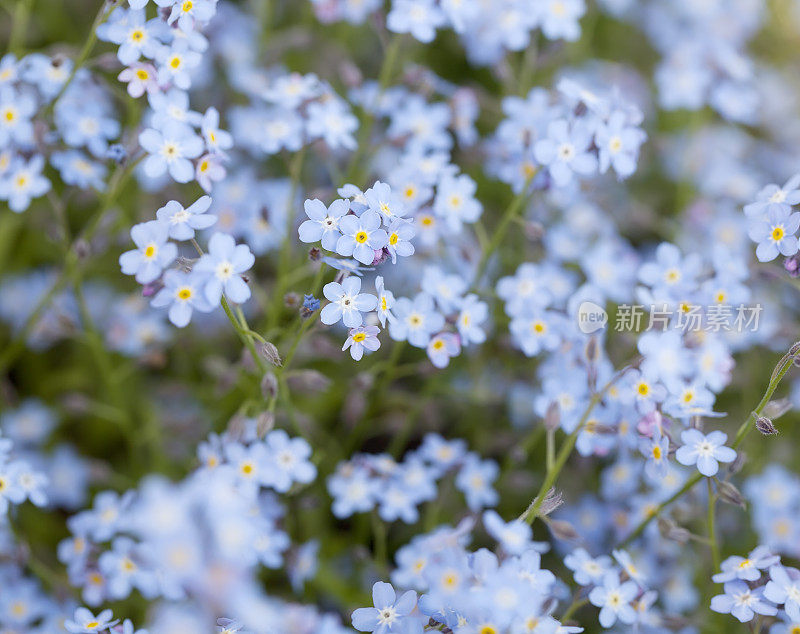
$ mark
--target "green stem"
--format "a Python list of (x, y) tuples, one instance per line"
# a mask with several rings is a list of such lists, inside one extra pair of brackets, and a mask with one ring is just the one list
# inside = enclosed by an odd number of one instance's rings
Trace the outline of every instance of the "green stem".
[(546, 433), (546, 469), (548, 473), (553, 469), (555, 458), (555, 430), (548, 429)]
[(76, 248), (79, 242), (89, 243), (100, 226), (102, 219), (115, 202), (117, 197), (141, 158), (117, 167), (109, 182), (109, 186), (94, 216), (87, 224), (83, 231), (73, 242), (67, 253), (64, 265), (50, 289), (42, 296), (19, 330), (0, 356), (0, 375), (2, 375), (24, 349), (26, 341), (38, 322), (44, 311), (55, 297), (67, 284), (70, 280), (70, 273), (74, 274), (79, 280), (82, 275), (83, 269), (86, 265), (86, 260), (78, 260)]
[(103, 0), (99, 10), (92, 24), (90, 34), (75, 61), (68, 77), (54, 98), (49, 104), (45, 112), (50, 112), (58, 101), (64, 94), (74, 79), (78, 71), (82, 68), (89, 56), (97, 41), (97, 29), (108, 20), (111, 14), (118, 5), (122, 3), (122, 0), (114, 0), (106, 6), (106, 0)]
[(708, 492), (708, 513), (707, 520), (709, 539), (709, 543), (712, 557), (713, 567), (714, 574), (720, 570), (720, 556), (719, 547), (716, 536), (715, 525), (715, 507), (716, 497), (713, 490), (711, 478), (707, 478)]
[(577, 599), (572, 602), (559, 620), (563, 623), (567, 622), (578, 609), (589, 603), (588, 597), (580, 600)]
[(33, 0), (18, 0), (13, 13), (13, 24), (9, 40), (8, 52), (19, 56), (23, 45), (30, 17)]
[(514, 197), (505, 210), (499, 224), (492, 235), (485, 249), (483, 249), (481, 257), (477, 266), (473, 284), (473, 289), (478, 286), (491, 257), (501, 244), (510, 225), (522, 208), (530, 194), (530, 185), (536, 173), (535, 171), (527, 180), (520, 192)]
[(387, 536), (386, 525), (375, 510), (372, 515), (373, 549), (374, 555), (374, 559), (382, 571), (386, 571), (388, 567)]
[[(369, 145), (376, 121), (375, 112), (369, 111), (365, 116), (360, 125), (356, 149), (350, 161), (345, 177), (346, 182), (360, 181), (366, 178), (366, 174), (360, 174), (361, 164)], [(402, 35), (394, 35), (386, 50), (379, 74), (378, 80), (379, 86), (376, 100), (379, 100), (388, 87), (401, 46)]]
[(570, 455), (580, 433), (587, 422), (596, 405), (600, 402), (606, 393), (631, 365), (627, 365), (612, 377), (600, 391), (593, 394), (590, 399), (577, 426), (567, 437), (558, 454), (552, 468), (548, 469), (544, 480), (534, 500), (522, 514), (519, 519), (532, 523), (537, 516), (548, 492), (554, 486)]
[[(254, 340), (255, 333), (250, 329), (243, 312), (239, 306), (236, 309), (240, 317), (238, 319), (234, 313), (226, 297), (223, 295), (221, 299), (221, 305), (226, 315), (245, 346), (249, 351), (262, 376), (266, 373), (267, 369), (266, 365), (262, 357), (258, 353), (255, 347)], [(195, 238), (191, 238), (191, 243), (200, 256), (205, 253)]]
[(267, 315), (268, 331), (278, 324), (283, 302), (283, 296), (287, 288), (288, 269), (291, 259), (292, 247), (295, 241), (293, 231), (296, 218), (294, 203), (301, 177), (306, 148), (304, 146), (294, 156), (289, 165), (290, 183), (290, 191), (286, 213), (285, 234), (283, 238), (271, 301), (271, 308)]

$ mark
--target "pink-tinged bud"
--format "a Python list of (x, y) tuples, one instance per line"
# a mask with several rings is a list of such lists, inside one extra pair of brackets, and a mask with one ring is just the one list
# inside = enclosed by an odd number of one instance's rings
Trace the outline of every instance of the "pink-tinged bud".
[(786, 258), (784, 262), (784, 270), (788, 273), (790, 277), (795, 278), (800, 276), (800, 258), (797, 254)]
[(662, 428), (662, 416), (658, 410), (654, 410), (647, 414), (640, 419), (637, 425), (637, 429), (642, 436), (651, 437), (654, 435), (655, 431)]
[(376, 266), (384, 262), (389, 259), (390, 255), (387, 249), (383, 248), (384, 249), (376, 250), (374, 251), (375, 255), (374, 259), (371, 266)]
[(160, 285), (154, 282), (154, 283), (145, 284), (142, 289), (142, 297), (151, 297), (155, 295), (158, 291), (160, 287)]

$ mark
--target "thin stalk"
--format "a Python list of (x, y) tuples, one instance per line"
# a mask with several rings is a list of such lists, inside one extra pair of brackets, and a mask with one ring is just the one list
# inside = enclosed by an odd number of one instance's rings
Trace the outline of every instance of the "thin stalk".
[(577, 599), (572, 602), (564, 613), (559, 620), (563, 623), (566, 623), (578, 609), (589, 603), (588, 597), (580, 600)]
[(627, 365), (608, 381), (599, 392), (594, 393), (591, 397), (576, 428), (568, 435), (557, 456), (552, 468), (548, 469), (544, 480), (534, 500), (522, 514), (519, 519), (532, 523), (537, 516), (548, 491), (553, 488), (570, 455), (580, 433), (586, 424), (594, 408), (602, 399), (606, 393), (631, 365)]
[(305, 146), (294, 155), (289, 165), (290, 183), (290, 190), (285, 229), (285, 233), (282, 243), (271, 303), (271, 307), (267, 317), (268, 326), (267, 330), (271, 330), (278, 323), (283, 300), (283, 296), (287, 288), (287, 279), (292, 249), (294, 242), (293, 230), (296, 217), (294, 206), (294, 200), (298, 190), (302, 172), (302, 168), (305, 155)]
[(719, 545), (717, 541), (715, 527), (715, 510), (716, 496), (713, 490), (711, 478), (707, 478), (708, 492), (708, 511), (707, 522), (710, 548), (712, 557), (713, 567), (714, 574), (720, 570), (720, 554)]
[(9, 40), (8, 52), (19, 55), (23, 45), (29, 22), (33, 0), (18, 0), (13, 12), (13, 24)]
[(536, 173), (535, 171), (527, 180), (520, 192), (515, 196), (504, 211), (500, 222), (491, 237), (486, 247), (482, 251), (481, 258), (477, 266), (473, 284), (473, 288), (479, 284), (487, 266), (490, 258), (499, 247), (503, 240), (507, 232), (510, 225), (520, 211), (530, 195), (530, 185)]
[[(235, 315), (226, 297), (223, 295), (221, 299), (221, 305), (226, 315), (243, 343), (250, 353), (262, 376), (266, 373), (267, 368), (263, 359), (258, 353), (255, 347), (253, 334), (255, 335), (248, 325), (243, 313), (239, 307), (237, 307), (240, 317), (240, 319)], [(200, 256), (205, 253), (195, 238), (191, 238), (191, 243)]]
[(106, 1), (103, 0), (99, 10), (92, 24), (90, 33), (79, 54), (74, 63), (70, 73), (66, 80), (54, 98), (47, 107), (45, 112), (50, 112), (58, 101), (64, 94), (74, 79), (77, 73), (83, 66), (86, 62), (97, 41), (97, 29), (106, 22), (115, 8), (122, 3), (122, 0), (114, 0), (106, 5)]
[[(345, 175), (345, 181), (350, 182), (361, 179), (367, 175), (359, 175), (359, 169), (369, 144), (376, 121), (375, 114), (370, 111), (366, 115), (360, 126), (356, 148)], [(379, 85), (376, 100), (379, 101), (389, 84), (401, 46), (402, 36), (398, 34), (393, 37), (386, 50), (379, 74), (378, 81)]]

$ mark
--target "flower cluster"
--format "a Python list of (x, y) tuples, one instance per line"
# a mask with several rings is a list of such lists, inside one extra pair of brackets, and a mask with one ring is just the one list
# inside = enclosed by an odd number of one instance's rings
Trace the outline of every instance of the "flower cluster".
[[(8, 51), (0, 59), (0, 632), (96, 634), (347, 634), (561, 634), (591, 631), (698, 634), (733, 618), (769, 634), (798, 634), (800, 623), (800, 476), (791, 469), (800, 396), (798, 337), (800, 88), (791, 51), (800, 31), (800, 9), (756, 0), (272, 0), (102, 0), (94, 19), (53, 0), (8, 3)], [(726, 555), (746, 551), (749, 524), (759, 544), (745, 557)]]
[(617, 93), (606, 90), (591, 91), (581, 81), (565, 78), (558, 83), (555, 94), (542, 88), (533, 88), (526, 97), (506, 97), (502, 103), (504, 117), (487, 144), (489, 157), (488, 170), (518, 191), (528, 186), (540, 170), (544, 170), (555, 187), (565, 187), (575, 182), (612, 169), (621, 180), (631, 176), (636, 168), (640, 148), (647, 136), (641, 128), (643, 114), (637, 106), (625, 100)]
[[(579, 21), (586, 11), (585, 0), (555, 0), (527, 3), (516, 0), (503, 0), (491, 6), (478, 3), (426, 0), (392, 0), (387, 19), (387, 28), (394, 33), (408, 33), (420, 42), (429, 43), (434, 40), (438, 29), (450, 28), (458, 35), (471, 62), (480, 66), (498, 63), (508, 51), (519, 51), (527, 48), (538, 29), (548, 39), (573, 41), (580, 37)], [(318, 18), (325, 23), (342, 20), (355, 24), (362, 23), (384, 3), (375, 0), (312, 0)]]
[(476, 511), (497, 504), (497, 493), (491, 486), (497, 476), (498, 466), (493, 460), (482, 460), (476, 453), (467, 451), (464, 441), (446, 441), (438, 434), (427, 434), (418, 450), (407, 452), (399, 463), (388, 455), (357, 454), (347, 461), (339, 464), (327, 483), (329, 492), (334, 499), (332, 511), (335, 516), (341, 518), (375, 509), (383, 520), (389, 522), (399, 519), (408, 524), (415, 524), (419, 518), (418, 506), (437, 498), (437, 481), (451, 473), (455, 473), (455, 486), (464, 493), (469, 508)]
[[(714, 582), (723, 584), (723, 593), (712, 598), (710, 607), (713, 611), (725, 614), (730, 614), (743, 623), (750, 622), (759, 615), (774, 616), (780, 612), (780, 618), (785, 624), (785, 630), (780, 629), (783, 625), (777, 625), (775, 631), (789, 631), (800, 624), (800, 570), (782, 565), (779, 556), (773, 555), (767, 547), (762, 545), (757, 547), (745, 557), (732, 556), (722, 562), (721, 571), (713, 576)], [(768, 574), (768, 581), (763, 578), (764, 572)]]
[[(260, 438), (256, 420), (245, 420), (241, 431), (212, 436), (198, 448), (200, 466), (182, 482), (172, 483), (160, 478), (149, 479), (137, 490), (131, 490), (121, 495), (107, 490), (95, 496), (93, 508), (72, 516), (68, 523), (72, 535), (58, 546), (59, 559), (66, 565), (72, 583), (81, 588), (84, 602), (93, 607), (109, 600), (125, 599), (135, 590), (151, 600), (159, 597), (173, 601), (191, 596), (215, 596), (230, 606), (239, 605), (236, 593), (220, 598), (218, 580), (198, 576), (198, 571), (218, 565), (245, 577), (254, 573), (256, 567), (284, 568), (290, 540), (280, 523), (285, 511), (277, 494), (287, 495), (294, 486), (308, 485), (316, 476), (316, 469), (310, 461), (311, 449), (303, 439), (290, 437), (282, 430), (273, 430)], [(295, 584), (302, 584), (310, 570), (306, 567), (289, 570)], [(295, 565), (302, 561), (300, 549)]]
[(208, 253), (200, 252), (200, 258), (190, 264), (184, 262), (183, 269), (167, 269), (178, 257), (178, 246), (168, 240), (191, 241), (199, 250), (194, 233), (212, 226), (218, 219), (207, 212), (212, 202), (210, 196), (204, 196), (187, 208), (173, 200), (157, 211), (156, 219), (135, 225), (131, 230), (131, 236), (137, 248), (123, 253), (119, 259), (122, 272), (128, 275), (134, 275), (137, 282), (146, 286), (149, 293), (155, 295), (151, 302), (154, 307), (169, 307), (169, 320), (178, 327), (184, 327), (190, 322), (193, 311), (208, 312), (219, 306), (224, 296), (232, 302), (239, 304), (246, 302), (252, 295), (242, 275), (253, 266), (255, 259), (247, 245), (236, 245), (232, 236), (216, 231), (208, 241)]

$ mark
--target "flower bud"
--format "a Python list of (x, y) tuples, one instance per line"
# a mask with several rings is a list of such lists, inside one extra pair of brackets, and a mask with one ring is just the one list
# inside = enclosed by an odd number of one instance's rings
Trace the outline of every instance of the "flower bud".
[(276, 396), (278, 391), (278, 382), (275, 374), (271, 372), (267, 372), (263, 377), (260, 385), (263, 396), (267, 398), (272, 398)]
[(560, 425), (560, 407), (556, 401), (552, 401), (547, 408), (544, 419), (544, 425), (547, 431), (555, 431)]
[(761, 416), (756, 419), (755, 424), (756, 429), (763, 435), (776, 435), (778, 431), (772, 422), (769, 418), (765, 416)]
[(746, 500), (736, 487), (732, 484), (726, 481), (717, 480), (717, 492), (720, 500), (726, 503), (744, 508), (746, 508)]
[(282, 367), (282, 361), (278, 350), (276, 346), (268, 341), (260, 345), (259, 352), (263, 358), (270, 362), (274, 367)]
[(664, 518), (658, 518), (658, 527), (660, 532), (665, 538), (682, 544), (689, 541), (691, 534), (688, 530), (677, 525), (674, 521)]
[(259, 438), (263, 438), (270, 431), (275, 427), (275, 416), (273, 412), (269, 411), (266, 411), (259, 414), (256, 423), (256, 432)]
[(580, 536), (572, 524), (563, 520), (550, 520), (547, 524), (552, 535), (559, 540), (570, 541), (576, 542), (580, 540)]

